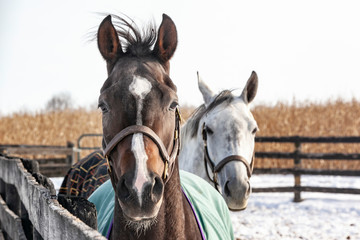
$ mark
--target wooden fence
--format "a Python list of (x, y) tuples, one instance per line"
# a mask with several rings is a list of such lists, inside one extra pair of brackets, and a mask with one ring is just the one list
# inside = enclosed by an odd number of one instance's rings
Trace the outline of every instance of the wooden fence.
[(303, 137), (295, 136), (291, 137), (257, 137), (255, 142), (262, 143), (268, 142), (273, 143), (294, 143), (294, 152), (256, 152), (256, 158), (294, 159), (294, 168), (254, 168), (254, 174), (294, 174), (294, 186), (286, 187), (254, 188), (252, 192), (294, 192), (294, 202), (301, 202), (301, 192), (314, 192), (337, 193), (360, 194), (360, 189), (348, 188), (339, 188), (319, 187), (301, 186), (301, 175), (326, 175), (349, 176), (355, 176), (360, 177), (360, 170), (338, 170), (316, 169), (305, 169), (301, 167), (301, 159), (321, 159), (329, 161), (334, 160), (347, 160), (360, 161), (360, 153), (345, 154), (343, 153), (301, 153), (301, 145), (305, 143), (356, 143), (360, 144), (360, 137)]
[(11, 156), (15, 156), (25, 158), (30, 158), (37, 161), (40, 167), (40, 172), (48, 177), (52, 177), (65, 176), (70, 167), (81, 158), (80, 152), (87, 150), (97, 150), (101, 148), (100, 146), (95, 147), (91, 146), (83, 146), (82, 140), (91, 137), (102, 137), (102, 134), (87, 133), (80, 136), (77, 141), (77, 146), (70, 142), (69, 142), (64, 146), (42, 145), (8, 144), (0, 144), (0, 154)]
[(59, 204), (56, 198), (56, 194), (52, 185), (46, 186), (39, 184), (37, 179), (24, 166), (21, 160), (19, 159), (0, 156), (0, 239), (75, 239), (79, 240), (92, 239), (105, 239), (99, 232), (93, 229), (71, 214)]
[(0, 145), (0, 154), (23, 157), (24, 156), (31, 156), (31, 158), (38, 161), (40, 165), (40, 169), (41, 173), (49, 177), (64, 176), (73, 163), (76, 161), (76, 156), (77, 150), (71, 142), (68, 142), (66, 146), (60, 146), (38, 145), (18, 145), (12, 144)]
[[(301, 145), (305, 143), (356, 143), (360, 145), (360, 137), (304, 137), (294, 136), (290, 137), (256, 137), (256, 143), (290, 143), (294, 144), (294, 152), (256, 152), (255, 154), (256, 158), (288, 159), (293, 159), (294, 163), (294, 168), (254, 168), (254, 174), (290, 174), (294, 175), (294, 185), (287, 187), (255, 188), (253, 188), (253, 192), (294, 192), (294, 202), (301, 202), (301, 192), (314, 192), (337, 193), (360, 194), (360, 189), (346, 188), (313, 187), (305, 186), (301, 186), (301, 175), (326, 175), (349, 176), (360, 176), (360, 170), (338, 170), (316, 169), (305, 169), (301, 167), (301, 159), (320, 159), (329, 161), (334, 160), (360, 160), (360, 153), (347, 154), (341, 153), (301, 153)], [(91, 147), (83, 146), (81, 141), (85, 138), (92, 137), (100, 137), (103, 135), (91, 133), (89, 134), (84, 134), (79, 137), (77, 144), (79, 150), (90, 150), (99, 149), (99, 147)]]
[[(340, 143), (356, 143), (360, 145), (360, 137), (304, 137), (294, 136), (292, 137), (257, 137), (255, 141), (259, 144), (264, 143), (289, 143), (294, 144), (294, 151), (290, 152), (256, 152), (256, 158), (287, 159), (293, 159), (294, 163), (294, 168), (254, 168), (254, 174), (290, 174), (294, 175), (294, 185), (288, 187), (254, 188), (252, 192), (294, 192), (294, 202), (301, 201), (301, 192), (316, 192), (339, 193), (360, 194), (360, 189), (344, 188), (309, 187), (305, 186), (301, 186), (301, 175), (327, 175), (350, 176), (360, 176), (360, 170), (339, 170), (317, 169), (308, 169), (302, 168), (301, 159), (312, 159), (317, 160), (322, 159), (327, 161), (338, 160), (343, 160), (360, 161), (360, 153), (345, 154), (343, 153), (305, 153), (301, 152), (301, 145), (305, 143), (329, 143), (333, 144)], [(50, 177), (55, 176), (64, 176), (70, 166), (80, 158), (80, 152), (84, 150), (92, 150), (99, 149), (101, 146), (84, 146), (82, 141), (86, 138), (100, 137), (103, 135), (91, 133), (82, 135), (78, 138), (77, 147), (70, 143), (65, 146), (42, 146), (20, 145), (0, 145), (0, 153), (13, 154), (34, 154), (38, 153), (49, 154), (61, 154), (65, 156), (62, 160), (52, 159), (37, 159), (40, 164), (40, 171), (45, 175)]]
[[(24, 166), (20, 159), (0, 156), (0, 239), (75, 239), (79, 240), (88, 239), (105, 239), (99, 233), (71, 214), (58, 203), (53, 186), (42, 186), (36, 179)], [(360, 144), (360, 137), (322, 137), (318, 138), (302, 137), (257, 137), (256, 142), (260, 143), (269, 142), (294, 144), (294, 152), (256, 152), (256, 158), (294, 159), (294, 168), (254, 168), (254, 174), (294, 174), (294, 185), (287, 187), (254, 188), (252, 192), (294, 192), (294, 202), (301, 202), (301, 192), (316, 192), (337, 193), (360, 194), (360, 189), (348, 188), (337, 188), (301, 186), (301, 175), (332, 175), (360, 177), (360, 170), (340, 170), (306, 169), (302, 168), (301, 163), (302, 159), (344, 160), (360, 161), (360, 153), (345, 154), (341, 153), (301, 153), (301, 144), (306, 143), (355, 143)], [(0, 152), (15, 154), (32, 154), (36, 153), (49, 154), (65, 154), (68, 164), (74, 163), (75, 156), (80, 150), (89, 148), (80, 145), (80, 138), (77, 148), (70, 144), (65, 147), (17, 145), (0, 145)]]

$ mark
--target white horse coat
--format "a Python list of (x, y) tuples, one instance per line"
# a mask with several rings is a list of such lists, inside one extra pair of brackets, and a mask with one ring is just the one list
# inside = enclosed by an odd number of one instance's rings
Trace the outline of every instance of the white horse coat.
[[(257, 124), (249, 108), (249, 104), (254, 98), (256, 94), (258, 85), (257, 73), (253, 72), (246, 84), (240, 96), (234, 96), (230, 90), (223, 91), (219, 94), (214, 94), (199, 76), (198, 79), (198, 85), (204, 99), (205, 104), (196, 109), (192, 115), (182, 128), (182, 133), (181, 140), (183, 144), (179, 157), (180, 168), (195, 174), (210, 182), (211, 182), (207, 175), (204, 160), (204, 155), (203, 126), (207, 136), (207, 142), (208, 154), (211, 160), (216, 165), (228, 156), (238, 155), (249, 165), (253, 165), (253, 159), (255, 140), (255, 135), (258, 130)], [(251, 174), (248, 174), (249, 168), (242, 161), (230, 161), (218, 172), (217, 176), (218, 184), (217, 188), (224, 198), (228, 206), (232, 210), (240, 210), (246, 208), (248, 199), (251, 189), (249, 179)], [(212, 178), (214, 177), (207, 163), (208, 169)]]

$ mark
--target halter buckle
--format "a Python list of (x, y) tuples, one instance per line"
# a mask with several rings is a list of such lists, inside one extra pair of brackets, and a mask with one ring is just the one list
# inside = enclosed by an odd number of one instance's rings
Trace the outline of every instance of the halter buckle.
[(177, 140), (179, 136), (178, 137), (179, 133), (178, 135), (178, 130), (176, 128), (175, 132), (174, 136), (175, 134), (174, 139), (175, 140)]
[(111, 169), (108, 157), (108, 155), (105, 156), (107, 162), (108, 168), (109, 173), (111, 173)]
[(167, 177), (168, 171), (168, 160), (166, 160), (164, 164), (165, 166), (164, 167), (163, 180), (165, 181)]
[(179, 108), (177, 106), (176, 110), (176, 114), (180, 122), (182, 122), (182, 119)]
[(214, 172), (213, 175), (213, 177), (214, 183), (218, 184), (217, 173), (218, 172)]

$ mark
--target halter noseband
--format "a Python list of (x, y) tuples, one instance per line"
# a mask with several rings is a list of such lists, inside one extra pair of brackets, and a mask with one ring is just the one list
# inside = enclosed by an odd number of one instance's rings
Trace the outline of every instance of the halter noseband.
[[(219, 192), (218, 185), (219, 185), (217, 177), (217, 173), (220, 172), (223, 167), (228, 163), (232, 161), (238, 161), (244, 164), (247, 170), (247, 174), (250, 179), (251, 176), (253, 171), (254, 163), (254, 155), (253, 153), (252, 159), (250, 165), (249, 164), (245, 158), (239, 155), (232, 155), (228, 156), (223, 159), (216, 165), (214, 163), (210, 158), (207, 146), (207, 135), (205, 122), (202, 127), (202, 135), (204, 143), (204, 158), (205, 170), (207, 175), (211, 182), (213, 182), (215, 187)], [(213, 174), (213, 178), (211, 178), (209, 173), (208, 170), (208, 165), (209, 165)]]
[(109, 162), (109, 156), (112, 150), (126, 137), (133, 134), (137, 133), (141, 133), (145, 135), (151, 139), (157, 146), (164, 164), (163, 180), (167, 182), (172, 173), (174, 169), (174, 164), (177, 156), (180, 150), (180, 128), (181, 116), (178, 108), (176, 108), (175, 115), (175, 126), (173, 144), (173, 148), (171, 154), (169, 155), (162, 141), (156, 133), (150, 128), (146, 126), (142, 125), (133, 125), (129, 126), (117, 133), (114, 137), (106, 146), (104, 150), (104, 155), (107, 160), (108, 164), (108, 172), (112, 174), (112, 167)]

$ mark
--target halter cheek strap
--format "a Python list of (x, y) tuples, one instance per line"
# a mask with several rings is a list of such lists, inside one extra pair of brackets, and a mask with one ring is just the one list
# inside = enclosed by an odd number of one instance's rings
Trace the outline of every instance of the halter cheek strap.
[[(218, 190), (218, 185), (219, 185), (217, 177), (217, 173), (220, 172), (223, 167), (228, 163), (234, 161), (238, 161), (244, 164), (247, 170), (248, 179), (249, 178), (250, 178), (252, 174), (254, 165), (254, 154), (253, 154), (250, 165), (249, 164), (245, 158), (239, 155), (232, 155), (228, 156), (223, 159), (216, 165), (214, 163), (211, 159), (209, 155), (207, 144), (207, 135), (205, 122), (202, 127), (202, 134), (204, 145), (204, 160), (205, 170), (208, 177), (210, 181), (214, 183), (215, 188)], [(213, 174), (213, 178), (212, 179), (208, 171), (208, 165), (209, 165)]]

